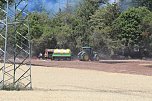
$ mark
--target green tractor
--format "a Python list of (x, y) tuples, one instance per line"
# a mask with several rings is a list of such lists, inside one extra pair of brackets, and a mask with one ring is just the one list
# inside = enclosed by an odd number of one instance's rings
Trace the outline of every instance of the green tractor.
[(95, 61), (99, 61), (99, 56), (97, 52), (96, 51), (95, 53), (91, 47), (82, 47), (81, 51), (78, 53), (78, 59), (81, 61), (90, 61), (88, 60)]

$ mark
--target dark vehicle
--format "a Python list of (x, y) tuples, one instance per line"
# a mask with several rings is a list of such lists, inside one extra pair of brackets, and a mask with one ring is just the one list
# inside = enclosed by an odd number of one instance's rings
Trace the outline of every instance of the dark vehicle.
[(91, 47), (82, 47), (81, 51), (78, 53), (78, 59), (81, 61), (90, 61), (88, 60), (95, 61), (99, 61), (99, 56), (97, 52), (96, 51), (95, 53)]

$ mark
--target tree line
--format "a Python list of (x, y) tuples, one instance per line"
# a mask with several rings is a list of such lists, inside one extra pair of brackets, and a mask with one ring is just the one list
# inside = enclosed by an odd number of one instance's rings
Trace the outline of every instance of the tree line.
[(137, 0), (139, 3), (132, 3), (133, 5), (127, 9), (122, 11), (120, 5), (116, 3), (111, 4), (107, 3), (101, 3), (101, 0), (82, 0), (78, 7), (73, 10), (69, 11), (61, 11), (54, 15), (53, 17), (45, 11), (41, 12), (31, 12), (29, 15), (30, 26), (30, 30), (32, 41), (33, 55), (36, 55), (41, 52), (44, 53), (46, 48), (70, 48), (74, 54), (77, 54), (79, 50), (82, 46), (91, 46), (102, 55), (111, 56), (115, 54), (129, 56), (131, 52), (139, 52), (138, 55), (147, 56), (151, 56), (152, 52), (152, 18), (151, 5), (152, 3), (148, 0)]

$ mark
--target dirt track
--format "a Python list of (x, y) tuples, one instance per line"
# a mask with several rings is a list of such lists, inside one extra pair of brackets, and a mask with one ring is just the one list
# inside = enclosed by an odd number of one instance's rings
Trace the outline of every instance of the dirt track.
[(32, 60), (32, 64), (35, 65), (50, 67), (68, 68), (83, 69), (88, 69), (100, 71), (110, 72), (119, 73), (136, 74), (143, 75), (152, 76), (152, 64), (151, 66), (152, 62), (151, 61), (137, 60), (109, 60), (97, 62), (84, 62), (76, 60), (77, 61), (58, 61), (44, 60), (40, 60), (36, 59), (38, 60)]

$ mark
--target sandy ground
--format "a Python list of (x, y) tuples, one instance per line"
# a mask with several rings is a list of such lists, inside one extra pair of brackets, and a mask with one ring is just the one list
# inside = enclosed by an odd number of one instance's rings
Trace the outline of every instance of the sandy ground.
[(49, 67), (43, 68), (44, 67), (33, 66), (32, 68), (32, 72), (33, 90), (31, 91), (0, 91), (0, 101), (152, 101), (152, 76), (138, 75), (127, 74), (115, 73), (109, 73), (101, 71), (89, 70), (74, 69), (68, 68), (53, 68)]

